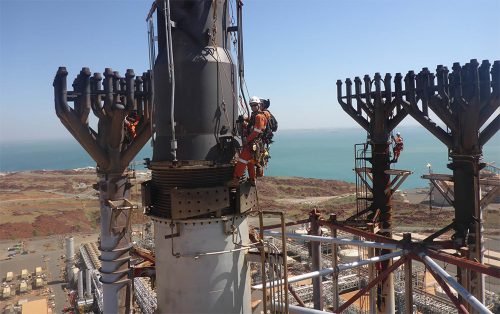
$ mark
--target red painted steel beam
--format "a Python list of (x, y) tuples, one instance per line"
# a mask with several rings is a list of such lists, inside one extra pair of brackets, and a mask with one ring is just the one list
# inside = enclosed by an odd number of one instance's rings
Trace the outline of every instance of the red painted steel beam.
[(372, 288), (387, 277), (388, 275), (394, 271), (405, 262), (408, 257), (407, 258), (406, 256), (401, 258), (381, 273), (372, 281), (371, 282), (352, 297), (341, 306), (338, 308), (337, 312), (340, 313), (345, 310), (353, 303)]
[(324, 220), (320, 220), (320, 225), (325, 226), (326, 226), (347, 232), (356, 235), (360, 236), (373, 241), (383, 243), (397, 244), (401, 243), (397, 240), (396, 240), (379, 235), (362, 230), (337, 223), (332, 222)]
[(294, 288), (289, 284), (288, 287), (289, 292), (290, 292), (295, 299), (299, 304), (302, 307), (306, 307), (305, 303), (304, 303), (300, 297), (296, 292)]
[(448, 285), (439, 275), (435, 273), (433, 269), (426, 264), (425, 261), (420, 258), (414, 254), (410, 254), (411, 258), (417, 260), (425, 265), (426, 269), (427, 269), (445, 292), (451, 301), (453, 302), (457, 309), (459, 313), (468, 314), (469, 314), (468, 310), (465, 307), (459, 300), (451, 291), (449, 286)]
[(479, 263), (466, 259), (457, 257), (446, 253), (438, 252), (433, 250), (427, 249), (426, 253), (429, 257), (451, 264), (474, 271), (488, 275), (496, 278), (500, 278), (500, 268), (493, 266), (486, 265)]

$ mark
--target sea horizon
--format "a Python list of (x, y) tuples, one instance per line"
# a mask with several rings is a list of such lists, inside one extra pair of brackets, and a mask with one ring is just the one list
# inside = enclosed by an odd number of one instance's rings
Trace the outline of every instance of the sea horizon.
[[(271, 159), (265, 175), (284, 177), (299, 177), (338, 180), (349, 182), (355, 182), (354, 165), (354, 144), (366, 142), (366, 132), (359, 128), (322, 128), (318, 129), (293, 129), (279, 130), (275, 135), (275, 142), (271, 147)], [(61, 139), (49, 139), (33, 141), (0, 142), (0, 172), (5, 173), (10, 172), (40, 170), (65, 170), (90, 167), (95, 167), (95, 163), (75, 139), (66, 137)], [(408, 177), (400, 188), (404, 190), (428, 186), (428, 181), (420, 178), (423, 174), (427, 174), (430, 170), (435, 173), (451, 174), (451, 170), (447, 169), (448, 159), (448, 152), (445, 146), (426, 130), (417, 126), (405, 126), (397, 129), (402, 133), (405, 142), (405, 146), (398, 163), (392, 164), (393, 169), (411, 170), (413, 174)], [(497, 162), (500, 155), (500, 145), (498, 134), (483, 147), (483, 162), (493, 163)], [(139, 153), (134, 160), (137, 169), (141, 169), (143, 160), (152, 157), (152, 148), (149, 142)], [(427, 164), (431, 164), (431, 169), (427, 168)]]

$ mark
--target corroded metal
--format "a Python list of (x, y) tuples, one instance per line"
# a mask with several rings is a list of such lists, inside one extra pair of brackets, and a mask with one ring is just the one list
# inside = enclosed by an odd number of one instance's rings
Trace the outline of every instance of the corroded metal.
[[(55, 110), (58, 117), (67, 129), (97, 163), (98, 181), (96, 188), (100, 193), (101, 217), (100, 247), (102, 266), (100, 270), (103, 287), (103, 313), (118, 313), (129, 312), (131, 308), (130, 295), (131, 282), (128, 277), (130, 256), (129, 251), (131, 246), (130, 231), (130, 210), (113, 208), (113, 204), (120, 203), (130, 197), (131, 184), (126, 169), (131, 161), (151, 137), (150, 116), (152, 103), (151, 76), (149, 72), (140, 77), (135, 77), (133, 70), (128, 69), (124, 78), (109, 68), (104, 70), (104, 77), (99, 73), (92, 74), (88, 68), (83, 68), (72, 84), (74, 91), (67, 91), (67, 77), (68, 73), (64, 67), (60, 67), (54, 79)], [(133, 113), (137, 122), (136, 137), (125, 140), (125, 118)], [(89, 124), (89, 117), (91, 110), (98, 120), (96, 132)], [(68, 102), (73, 102), (74, 106), (69, 106)]]
[[(455, 248), (468, 247), (469, 254), (468, 258), (482, 263), (484, 255), (482, 232), (482, 218), (480, 196), (479, 171), (484, 165), (481, 161), (483, 147), (496, 133), (500, 126), (500, 116), (497, 110), (500, 105), (500, 61), (495, 61), (492, 67), (488, 60), (483, 60), (480, 66), (477, 60), (473, 59), (463, 66), (454, 62), (451, 73), (446, 66), (438, 65), (435, 74), (425, 67), (417, 75), (411, 70), (405, 77), (405, 99), (401, 103), (411, 116), (446, 145), (449, 151), (449, 156), (452, 161), (448, 166), (453, 172), (454, 192), (453, 205), (455, 209), (455, 218), (453, 222)], [(480, 273), (471, 272), (471, 291), (475, 297), (484, 302), (484, 281)], [(446, 129), (433, 122), (430, 115), (431, 111), (446, 125)]]
[[(144, 73), (142, 77), (134, 80), (135, 74), (130, 68), (123, 79), (124, 84), (120, 85), (121, 78), (117, 72), (113, 72), (110, 68), (105, 69), (103, 80), (101, 73), (95, 73), (91, 78), (91, 71), (84, 67), (73, 83), (73, 91), (67, 91), (67, 77), (68, 73), (65, 67), (60, 67), (54, 80), (55, 106), (56, 113), (63, 124), (96, 162), (99, 173), (123, 173), (131, 161), (149, 139), (151, 135), (149, 111), (151, 111), (152, 99), (150, 88), (150, 73)], [(125, 119), (133, 110), (137, 110), (139, 122), (137, 129), (137, 136), (129, 143), (124, 143), (125, 131), (124, 127)], [(89, 114), (91, 110), (98, 119), (97, 131), (89, 126)], [(69, 106), (68, 102), (74, 102), (74, 108)]]
[[(354, 81), (354, 95), (353, 92), (351, 79), (346, 79), (346, 96), (342, 92), (342, 83), (339, 79), (337, 82), (338, 100), (343, 109), (347, 113), (361, 126), (369, 133), (369, 142), (371, 146), (372, 156), (366, 159), (372, 164), (373, 184), (371, 189), (373, 196), (373, 201), (365, 211), (370, 213), (369, 217), (374, 218), (379, 215), (378, 221), (381, 228), (380, 234), (387, 237), (391, 237), (392, 219), (392, 208), (391, 199), (393, 191), (390, 187), (391, 179), (389, 172), (391, 163), (389, 150), (390, 134), (399, 123), (406, 117), (407, 113), (401, 105), (401, 100), (403, 95), (400, 81), (401, 77), (397, 75), (394, 80), (395, 93), (392, 89), (391, 74), (386, 74), (384, 78), (377, 72), (373, 80), (366, 74), (362, 80), (357, 76)], [(381, 293), (378, 297), (378, 307), (381, 312), (392, 312), (395, 306), (393, 277), (391, 273), (381, 281)], [(390, 266), (391, 261), (383, 261), (382, 266), (382, 272)], [(382, 251), (382, 255), (390, 252)]]

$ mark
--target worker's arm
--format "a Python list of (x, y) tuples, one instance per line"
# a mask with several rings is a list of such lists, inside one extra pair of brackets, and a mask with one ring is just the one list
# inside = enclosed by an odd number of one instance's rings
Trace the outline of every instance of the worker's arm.
[(266, 120), (264, 116), (265, 115), (259, 114), (255, 116), (255, 123), (253, 129), (251, 133), (247, 138), (247, 142), (250, 143), (264, 131), (266, 126)]

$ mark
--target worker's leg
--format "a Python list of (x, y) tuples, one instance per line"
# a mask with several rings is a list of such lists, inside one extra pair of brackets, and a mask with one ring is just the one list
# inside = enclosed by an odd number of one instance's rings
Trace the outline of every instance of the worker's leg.
[(256, 174), (256, 167), (255, 162), (254, 160), (250, 160), (248, 164), (248, 168), (249, 180), (251, 184), (255, 184)]
[(396, 162), (397, 162), (400, 154), (400, 150), (399, 149), (395, 149), (394, 152), (394, 156), (393, 161)]
[(239, 179), (243, 176), (245, 169), (246, 167), (247, 169), (248, 164), (252, 157), (252, 155), (248, 146), (245, 146), (241, 152), (238, 158), (233, 174), (233, 178), (232, 180), (228, 182), (227, 186), (231, 187), (235, 187), (239, 185)]

